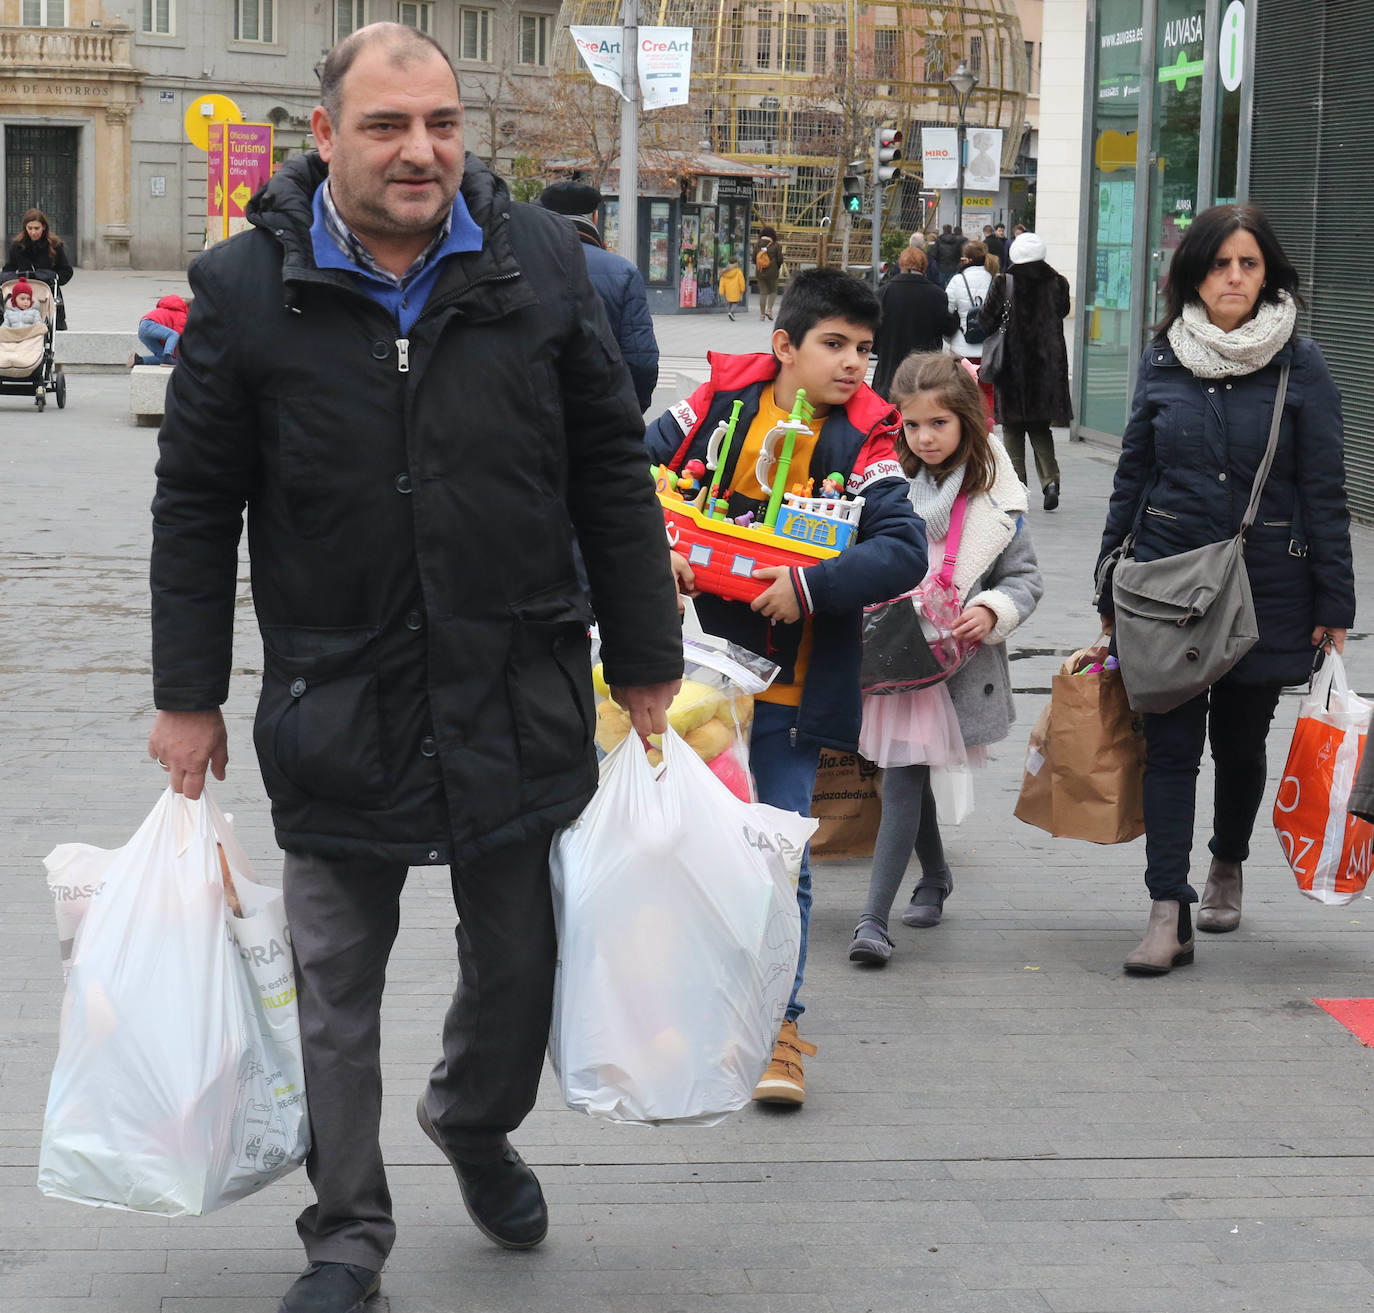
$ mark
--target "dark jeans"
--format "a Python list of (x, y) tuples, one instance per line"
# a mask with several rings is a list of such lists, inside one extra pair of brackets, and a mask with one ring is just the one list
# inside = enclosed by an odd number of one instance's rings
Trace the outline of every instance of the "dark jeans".
[(1060, 472), (1056, 457), (1052, 430), (1048, 423), (1031, 423), (1016, 425), (1003, 422), (1003, 441), (1018, 478), (1029, 486), (1025, 461), (1025, 442), (1028, 435), (1033, 449), (1037, 471), (1042, 489), (1052, 482), (1058, 484), (1060, 480)]
[[(387, 963), (399, 924), (399, 901), (407, 867), (367, 858), (344, 861), (287, 853), (283, 884), (295, 960), (307, 1097), (313, 1140), (306, 1167), (317, 1198), (298, 1218), (297, 1228), (310, 1260), (345, 1262), (380, 1270), (394, 1242), (395, 1230), (379, 1137), (381, 1111), (380, 1008)], [(494, 1156), (534, 1104), (550, 1027), (556, 946), (549, 881), (548, 838), (507, 846), (450, 873), (457, 913), (458, 980), (443, 1026), (442, 1052), (425, 1089), (426, 1112), (458, 1157), (479, 1160)]]
[[(810, 817), (819, 759), (819, 747), (793, 743), (798, 707), (757, 701), (751, 735), (750, 760), (760, 802)], [(786, 1011), (786, 1019), (796, 1021), (806, 1008), (800, 999), (806, 964), (812, 893), (808, 843), (803, 853), (797, 890), (801, 927), (800, 953), (791, 996)]]
[(1281, 690), (1278, 686), (1237, 684), (1224, 679), (1169, 713), (1144, 715), (1146, 759), (1143, 794), (1147, 857), (1146, 882), (1152, 900), (1197, 901), (1197, 894), (1188, 882), (1194, 828), (1197, 780), (1205, 742), (1209, 739), (1215, 767), (1212, 855), (1226, 862), (1243, 862), (1249, 856), (1249, 842), (1267, 778), (1265, 741)]

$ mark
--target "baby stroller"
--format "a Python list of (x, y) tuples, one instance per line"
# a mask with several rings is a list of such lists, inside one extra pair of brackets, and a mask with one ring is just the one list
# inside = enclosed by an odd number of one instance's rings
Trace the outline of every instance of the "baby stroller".
[(23, 279), (32, 287), (35, 307), (40, 311), (40, 323), (23, 327), (0, 327), (0, 395), (17, 395), (33, 396), (39, 412), (44, 409), (49, 394), (55, 395), (59, 409), (66, 406), (66, 378), (60, 366), (55, 363), (54, 342), (56, 307), (54, 287), (56, 275), (50, 271), (39, 270), (21, 274), (6, 270), (0, 277), (0, 297), (7, 306), (15, 283)]

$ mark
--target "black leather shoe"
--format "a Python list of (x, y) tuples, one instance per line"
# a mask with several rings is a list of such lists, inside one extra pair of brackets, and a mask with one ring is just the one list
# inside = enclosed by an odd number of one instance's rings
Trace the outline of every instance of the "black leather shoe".
[(537, 1246), (546, 1237), (548, 1226), (547, 1207), (537, 1178), (515, 1149), (507, 1143), (500, 1157), (494, 1161), (477, 1163), (459, 1161), (446, 1147), (427, 1114), (422, 1095), (417, 1105), (417, 1120), (422, 1130), (445, 1155), (457, 1175), (463, 1202), (471, 1219), (481, 1232), (496, 1244), (511, 1249), (527, 1249)]
[(367, 1301), (379, 1291), (381, 1280), (380, 1273), (365, 1267), (337, 1262), (310, 1262), (279, 1303), (278, 1313), (361, 1313)]
[(1060, 499), (1058, 481), (1052, 481), (1046, 485), (1043, 491), (1043, 508), (1047, 511), (1053, 510), (1058, 507)]

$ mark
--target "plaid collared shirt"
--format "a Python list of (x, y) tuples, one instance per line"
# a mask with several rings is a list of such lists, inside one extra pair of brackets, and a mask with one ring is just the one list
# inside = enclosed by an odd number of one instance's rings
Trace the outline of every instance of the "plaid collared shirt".
[(339, 214), (333, 201), (327, 178), (321, 190), (323, 216), (326, 229), (331, 239), (345, 257), (369, 275), (394, 287), (404, 288), (419, 275), (434, 252), (448, 237), (451, 231), (453, 219), (452, 206), (448, 211), (440, 228), (434, 238), (402, 275), (398, 277), (379, 265), (368, 249), (347, 225)]

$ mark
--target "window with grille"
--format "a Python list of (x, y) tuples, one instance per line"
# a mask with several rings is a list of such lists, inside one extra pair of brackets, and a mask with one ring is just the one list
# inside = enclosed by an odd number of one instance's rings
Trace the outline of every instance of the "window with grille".
[(894, 80), (898, 75), (898, 33), (896, 29), (879, 28), (874, 30), (874, 76), (880, 80)]
[(172, 0), (142, 0), (142, 21), (141, 30), (146, 34), (169, 35), (174, 33), (174, 17)]
[(338, 41), (367, 24), (366, 11), (366, 0), (335, 0), (334, 40)]
[(772, 61), (772, 10), (765, 8), (759, 8), (756, 35), (756, 67), (763, 69), (770, 68)]
[(402, 0), (398, 4), (397, 21), (403, 25), (416, 29), (430, 35), (433, 30), (433, 16), (434, 4), (428, 0), (419, 0), (413, 2)]
[(847, 44), (847, 30), (843, 27), (835, 29), (833, 45), (833, 60), (836, 67), (841, 69), (848, 57)]
[(520, 14), (519, 19), (519, 42), (518, 61), (521, 65), (532, 66), (545, 66), (548, 62), (548, 48), (550, 20), (548, 15), (538, 14)]
[(486, 63), (491, 62), (491, 34), (493, 23), (493, 11), (486, 9), (462, 8), (459, 12), (459, 59)]
[(1029, 94), (1038, 94), (1039, 88), (1036, 73), (1036, 43), (1029, 41), (1024, 42), (1027, 76), (1027, 86)]
[(969, 58), (969, 67), (971, 72), (981, 79), (982, 73), (983, 51), (983, 37), (974, 35), (970, 37)]
[(234, 29), (234, 39), (241, 42), (270, 43), (274, 41), (274, 10), (275, 0), (235, 0)]
[(44, 26), (59, 27), (66, 26), (66, 0), (22, 0), (21, 21), (24, 26)]
[(785, 71), (794, 73), (806, 71), (807, 39), (807, 20), (805, 14), (793, 13), (787, 31), (785, 51)]
[(814, 29), (813, 41), (812, 64), (813, 70), (818, 73), (823, 71), (827, 68), (826, 49), (826, 32), (824, 28), (818, 27)]

